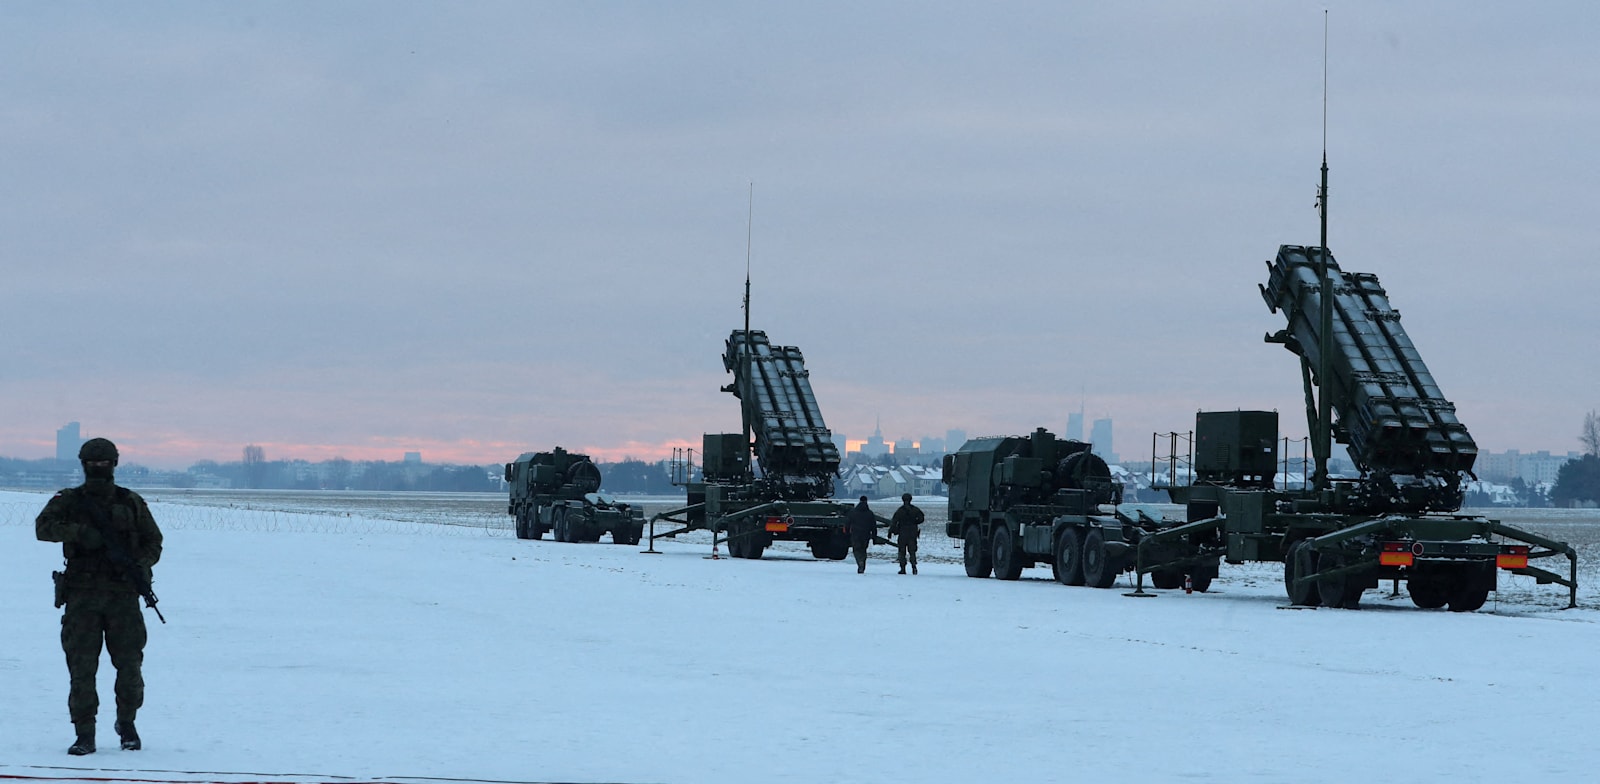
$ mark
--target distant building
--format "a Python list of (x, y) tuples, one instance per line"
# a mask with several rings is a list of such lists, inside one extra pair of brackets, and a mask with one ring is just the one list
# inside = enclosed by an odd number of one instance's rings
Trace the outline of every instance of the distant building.
[(1553, 484), (1557, 478), (1561, 467), (1568, 462), (1581, 456), (1576, 452), (1570, 452), (1564, 456), (1553, 455), (1546, 451), (1540, 451), (1529, 455), (1522, 455), (1518, 461), (1518, 474), (1527, 484), (1534, 485), (1544, 483)]
[(947, 451), (954, 451), (958, 450), (964, 445), (967, 440), (967, 436), (965, 431), (960, 429), (951, 429), (946, 431), (945, 443)]
[(1481, 452), (1475, 462), (1475, 472), (1483, 481), (1507, 483), (1519, 478), (1529, 485), (1554, 482), (1562, 465), (1580, 456), (1578, 452), (1570, 451), (1565, 455), (1553, 455), (1546, 450), (1524, 455), (1517, 449), (1499, 453)]
[(1117, 459), (1114, 449), (1112, 434), (1112, 419), (1108, 417), (1094, 420), (1092, 426), (1090, 437), (1093, 452), (1099, 455), (1108, 462), (1116, 463)]
[(890, 454), (890, 447), (885, 441), (881, 433), (881, 428), (875, 426), (874, 434), (862, 445), (860, 452), (862, 456), (869, 459), (881, 458)]
[(72, 421), (56, 431), (56, 460), (75, 464), (78, 460), (78, 452), (83, 443), (80, 433), (80, 422)]
[(911, 439), (898, 439), (894, 442), (893, 453), (899, 462), (914, 461), (920, 457), (920, 451)]
[(1079, 412), (1069, 413), (1064, 437), (1068, 440), (1080, 441), (1084, 441), (1084, 429), (1083, 425), (1084, 415), (1081, 411)]
[(420, 464), (422, 461), (422, 457), (420, 452), (414, 451), (409, 452), (405, 452), (403, 456), (403, 463)]

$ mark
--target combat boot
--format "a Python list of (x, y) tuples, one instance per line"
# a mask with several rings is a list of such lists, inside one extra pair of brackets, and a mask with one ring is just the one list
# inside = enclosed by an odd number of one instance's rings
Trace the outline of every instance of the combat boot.
[(901, 565), (898, 574), (902, 575), (906, 574), (906, 569), (904, 565)]
[(142, 746), (141, 741), (132, 720), (117, 721), (114, 726), (120, 740), (122, 750), (140, 750)]
[(76, 734), (76, 740), (68, 749), (69, 755), (80, 756), (96, 752), (95, 739), (95, 725), (91, 722), (87, 723), (75, 724)]
[(912, 574), (915, 575), (917, 574), (917, 566), (914, 562), (911, 565)]

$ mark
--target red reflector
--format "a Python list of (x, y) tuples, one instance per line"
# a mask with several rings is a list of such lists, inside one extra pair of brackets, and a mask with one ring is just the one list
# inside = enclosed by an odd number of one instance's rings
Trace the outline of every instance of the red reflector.
[(1414, 561), (1414, 556), (1409, 552), (1400, 552), (1387, 551), (1379, 553), (1379, 563), (1383, 566), (1391, 566), (1408, 567), (1413, 565)]
[(1503, 554), (1496, 557), (1496, 564), (1498, 568), (1507, 569), (1517, 569), (1526, 568), (1528, 563), (1528, 558), (1526, 554)]

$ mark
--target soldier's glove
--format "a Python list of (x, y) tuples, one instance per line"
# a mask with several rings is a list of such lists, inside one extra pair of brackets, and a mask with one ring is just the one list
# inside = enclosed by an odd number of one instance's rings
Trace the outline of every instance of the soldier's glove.
[(94, 526), (86, 524), (78, 524), (75, 543), (87, 549), (97, 549), (103, 546), (104, 542), (100, 533)]

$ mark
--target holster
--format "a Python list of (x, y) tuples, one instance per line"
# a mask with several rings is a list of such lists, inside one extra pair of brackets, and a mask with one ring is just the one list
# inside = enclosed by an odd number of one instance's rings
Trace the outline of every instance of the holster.
[(63, 607), (66, 602), (66, 585), (65, 580), (66, 576), (64, 572), (58, 571), (53, 571), (52, 576), (54, 587), (54, 605), (57, 609)]

